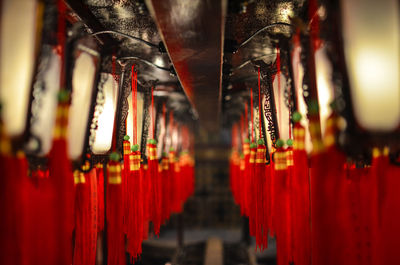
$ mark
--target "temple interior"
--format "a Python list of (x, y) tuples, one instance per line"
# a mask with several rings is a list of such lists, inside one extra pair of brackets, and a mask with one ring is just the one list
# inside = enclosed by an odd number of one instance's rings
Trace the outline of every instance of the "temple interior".
[(400, 2), (395, 0), (22, 0), (0, 0), (0, 265), (292, 265), (400, 265)]

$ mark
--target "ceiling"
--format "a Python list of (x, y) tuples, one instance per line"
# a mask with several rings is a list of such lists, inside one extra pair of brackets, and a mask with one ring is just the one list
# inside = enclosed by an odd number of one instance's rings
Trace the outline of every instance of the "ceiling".
[[(193, 107), (191, 117), (195, 119), (198, 117), (201, 125), (210, 132), (216, 131), (222, 126), (237, 118), (244, 108), (243, 99), (248, 97), (248, 88), (257, 84), (256, 62), (262, 60), (265, 64), (275, 61), (275, 40), (277, 36), (290, 36), (292, 28), (282, 23), (291, 23), (291, 18), (297, 17), (304, 13), (305, 0), (284, 1), (280, 0), (243, 1), (223, 0), (195, 0), (191, 1), (169, 0), (160, 1), (156, 0), (137, 1), (125, 0), (65, 0), (78, 20), (82, 20), (91, 32), (109, 30), (121, 32), (150, 42), (150, 46), (141, 42), (111, 34), (97, 36), (107, 50), (118, 57), (137, 57), (141, 59), (128, 60), (138, 68), (140, 82), (145, 85), (157, 81), (156, 89), (171, 91), (184, 94)], [(256, 32), (274, 23), (279, 24), (268, 28), (250, 38)], [(159, 66), (166, 69), (160, 69), (151, 64)]]

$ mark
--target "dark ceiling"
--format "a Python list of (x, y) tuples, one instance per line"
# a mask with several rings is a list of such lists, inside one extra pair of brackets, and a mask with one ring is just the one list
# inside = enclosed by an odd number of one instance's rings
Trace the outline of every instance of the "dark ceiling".
[[(139, 68), (139, 80), (143, 84), (157, 80), (156, 88), (185, 94), (200, 119), (200, 124), (210, 131), (215, 131), (228, 120), (235, 117), (234, 113), (243, 110), (243, 97), (248, 97), (248, 87), (256, 85), (257, 75), (253, 62), (260, 60), (269, 63), (275, 60), (275, 35), (291, 35), (292, 27), (280, 24), (267, 29), (245, 42), (249, 37), (259, 30), (274, 23), (291, 23), (291, 18), (298, 17), (304, 10), (304, 0), (283, 1), (279, 0), (242, 1), (212, 0), (163, 0), (134, 1), (128, 0), (66, 0), (72, 11), (77, 18), (83, 21), (92, 32), (111, 30), (131, 35), (152, 43), (154, 47), (112, 34), (97, 36), (103, 42), (106, 49), (120, 57), (138, 57), (144, 60), (129, 60)], [(163, 70), (142, 62), (147, 61), (167, 69)], [(158, 46), (168, 52), (161, 53)], [(167, 70), (172, 67), (174, 74)], [(244, 42), (241, 48), (236, 48)]]

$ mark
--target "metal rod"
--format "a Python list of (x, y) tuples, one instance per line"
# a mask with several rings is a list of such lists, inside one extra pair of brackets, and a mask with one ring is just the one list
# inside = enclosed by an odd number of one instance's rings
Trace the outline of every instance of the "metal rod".
[(128, 57), (123, 57), (117, 58), (117, 61), (136, 60), (138, 60), (150, 66), (156, 67), (157, 68), (161, 70), (170, 72), (171, 69), (169, 68), (163, 67), (155, 64), (145, 59), (135, 56), (126, 56)]
[(150, 47), (159, 49), (159, 46), (150, 42), (144, 40), (140, 38), (126, 34), (121, 32), (110, 30), (103, 30), (105, 31), (100, 31), (90, 34), (91, 36), (95, 36), (105, 34), (112, 34), (127, 38), (136, 41), (141, 42), (145, 44)]
[(264, 27), (260, 29), (254, 33), (249, 37), (241, 43), (239, 44), (238, 49), (239, 49), (245, 45), (249, 42), (256, 36), (262, 32), (270, 28), (278, 26), (285, 26), (294, 27), (293, 25), (288, 23), (282, 22), (277, 22), (272, 24), (271, 24)]

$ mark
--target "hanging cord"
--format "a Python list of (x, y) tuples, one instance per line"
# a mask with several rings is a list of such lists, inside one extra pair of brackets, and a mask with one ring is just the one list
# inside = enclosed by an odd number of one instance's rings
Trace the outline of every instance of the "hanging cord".
[(278, 127), (281, 128), (281, 91), (281, 82), (280, 77), (281, 69), (280, 52), (278, 44), (276, 46), (277, 54), (276, 63), (277, 71), (276, 76), (277, 74), (278, 88), (278, 116), (279, 118), (278, 123)]
[(248, 117), (248, 104), (246, 101), (245, 105), (245, 109), (244, 120), (245, 126), (244, 130), (246, 131), (245, 139), (249, 137), (249, 133), (248, 132), (249, 128)]
[(131, 75), (131, 79), (132, 85), (131, 83), (132, 93), (132, 113), (133, 123), (132, 127), (133, 133), (133, 144), (136, 145), (137, 145), (137, 72), (135, 71), (134, 70), (135, 65), (132, 65)]
[(154, 88), (152, 85), (151, 90), (151, 122), (152, 128), (151, 132), (152, 134), (152, 138), (150, 139), (155, 139), (155, 123), (154, 119), (155, 121), (154, 112)]
[(253, 90), (254, 89), (250, 88), (250, 98), (251, 96), (250, 102), (250, 106), (251, 110), (250, 108), (251, 124), (251, 142), (254, 142), (254, 125), (253, 120), (254, 122), (253, 117), (254, 113), (253, 112)]
[(243, 127), (244, 119), (243, 115), (241, 115), (240, 120), (240, 136), (241, 142), (243, 145), (245, 137), (244, 136), (244, 131)]
[(258, 101), (259, 107), (259, 139), (261, 139), (263, 138), (262, 133), (262, 113), (261, 96), (261, 92), (260, 75), (260, 68), (258, 68), (258, 95), (259, 103)]

